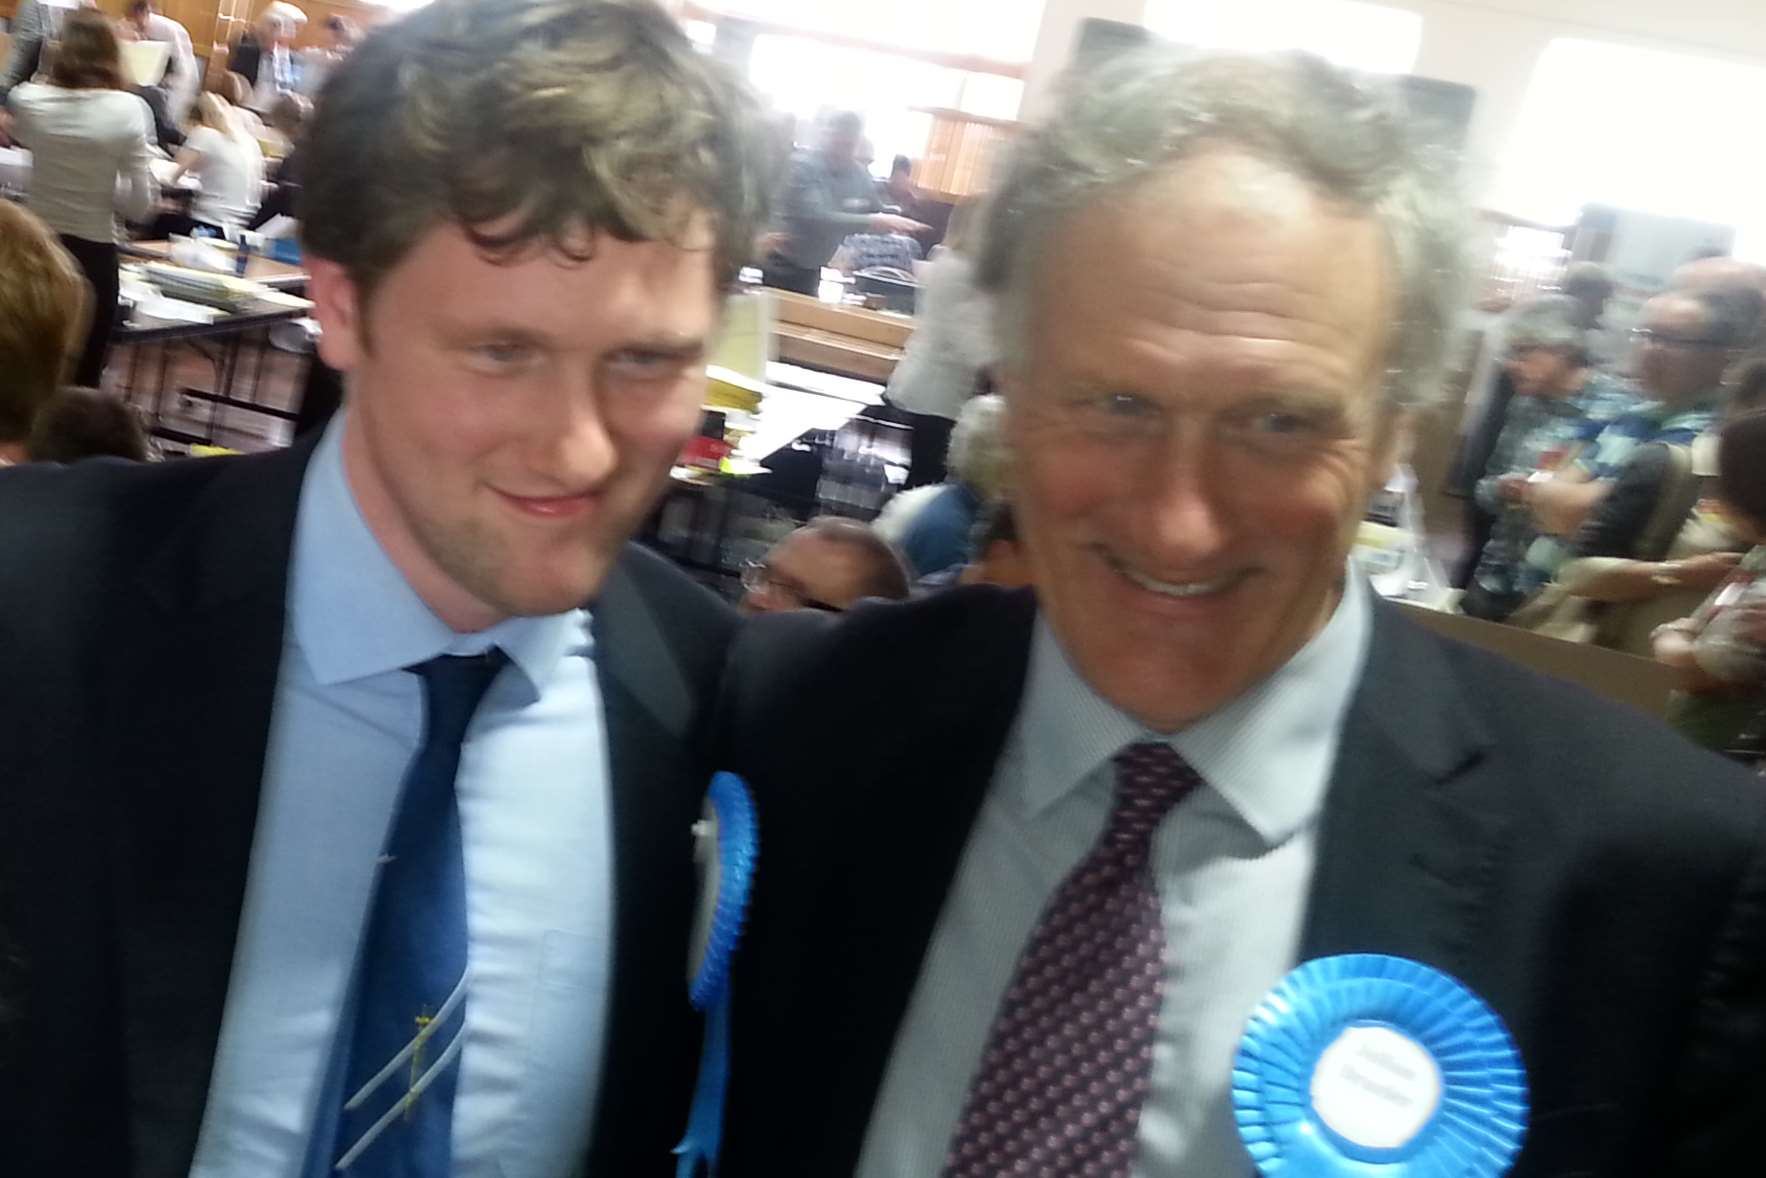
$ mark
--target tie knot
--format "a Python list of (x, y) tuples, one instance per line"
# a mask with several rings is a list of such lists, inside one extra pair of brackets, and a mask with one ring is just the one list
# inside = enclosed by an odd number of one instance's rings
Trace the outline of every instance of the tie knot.
[(432, 739), (442, 734), (456, 744), (463, 738), (466, 727), (488, 688), (507, 660), (500, 648), (492, 648), (481, 655), (441, 655), (407, 668), (422, 679), (429, 719), (428, 726)]
[(1202, 779), (1176, 751), (1164, 742), (1146, 741), (1127, 745), (1115, 755), (1116, 783), (1115, 797), (1110, 823), (1112, 833), (1124, 837), (1139, 839), (1147, 838), (1171, 809), (1192, 791), (1203, 784)]

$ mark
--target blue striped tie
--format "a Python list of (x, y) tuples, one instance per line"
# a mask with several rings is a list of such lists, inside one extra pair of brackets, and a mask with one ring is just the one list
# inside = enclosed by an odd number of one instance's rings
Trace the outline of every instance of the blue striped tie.
[(360, 968), (354, 1029), (350, 1037), (341, 1106), (331, 1158), (337, 1171), (353, 1178), (445, 1178), (451, 1171), (452, 1111), (464, 1038), (467, 961), (466, 887), (460, 823), (454, 788), (463, 738), (475, 710), (503, 662), (500, 651), (480, 656), (440, 656), (410, 669), (423, 680), (426, 711), (425, 736), (406, 778), (381, 864)]

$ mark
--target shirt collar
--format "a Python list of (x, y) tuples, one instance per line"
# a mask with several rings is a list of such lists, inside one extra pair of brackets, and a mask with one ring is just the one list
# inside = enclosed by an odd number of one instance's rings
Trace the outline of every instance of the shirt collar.
[(567, 655), (592, 653), (589, 610), (580, 609), (550, 616), (509, 618), (484, 631), (458, 634), (432, 612), (411, 587), (376, 540), (357, 507), (343, 466), (342, 441), (347, 422), (347, 410), (329, 423), (304, 476), (292, 552), (289, 599), (291, 636), (322, 687), (410, 667), (441, 654), (478, 654), (493, 646), (501, 648), (523, 677), (529, 695), (535, 700)]
[(1155, 734), (1099, 696), (1072, 665), (1044, 618), (1038, 618), (1025, 697), (1014, 742), (1021, 755), (1022, 801), (1033, 815), (1060, 801), (1128, 742), (1165, 739), (1269, 846), (1279, 845), (1308, 823), (1321, 808), (1343, 721), (1364, 665), (1371, 626), (1370, 592), (1361, 573), (1350, 567), (1341, 600), (1324, 628), (1272, 675), (1201, 720), (1174, 734)]

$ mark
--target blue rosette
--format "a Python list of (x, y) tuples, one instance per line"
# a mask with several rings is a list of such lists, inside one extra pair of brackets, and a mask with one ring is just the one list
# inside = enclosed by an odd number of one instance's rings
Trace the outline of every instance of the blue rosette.
[(1512, 1039), (1496, 1012), (1454, 978), (1412, 960), (1375, 954), (1354, 954), (1310, 960), (1287, 975), (1253, 1012), (1240, 1045), (1233, 1072), (1233, 1103), (1240, 1135), (1261, 1173), (1269, 1178), (1497, 1178), (1508, 1171), (1524, 1137), (1528, 1105), (1524, 1068)]
[(712, 779), (701, 820), (694, 825), (695, 856), (701, 866), (700, 907), (691, 942), (688, 969), (690, 1003), (705, 1014), (705, 1028), (699, 1072), (686, 1132), (676, 1148), (678, 1178), (715, 1174), (720, 1145), (729, 1067), (730, 968), (742, 933), (758, 852), (758, 824), (755, 808), (745, 783), (735, 773), (718, 772)]

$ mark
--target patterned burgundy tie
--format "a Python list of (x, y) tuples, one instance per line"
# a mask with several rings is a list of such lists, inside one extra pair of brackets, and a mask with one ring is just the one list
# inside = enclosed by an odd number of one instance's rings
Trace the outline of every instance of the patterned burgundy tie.
[(1152, 1048), (1161, 1001), (1164, 936), (1160, 903), (1148, 865), (1152, 834), (1168, 811), (1203, 781), (1166, 743), (1130, 744), (1115, 756), (1116, 788), (1108, 823), (1096, 843), (1051, 896), (1025, 946), (996, 1017), (942, 1171), (944, 1178), (992, 1178), (1008, 1174), (1114, 1178), (1127, 1176), (1136, 1156), (1138, 1121), (1148, 1088)]

